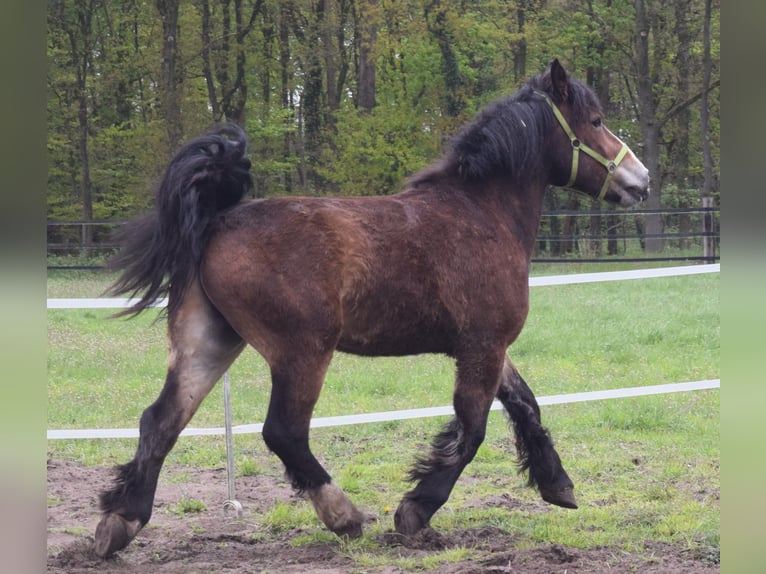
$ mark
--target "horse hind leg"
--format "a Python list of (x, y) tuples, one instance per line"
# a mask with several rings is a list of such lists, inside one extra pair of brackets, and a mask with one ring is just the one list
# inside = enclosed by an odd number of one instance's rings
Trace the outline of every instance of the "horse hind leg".
[(528, 472), (529, 485), (537, 488), (544, 501), (566, 508), (577, 508), (573, 483), (563, 467), (559, 456), (555, 449), (549, 433), (542, 424), (539, 406), (531, 390), (507, 357), (504, 363), (500, 386), (497, 393), (497, 397), (503, 405), (513, 425), (521, 472)]
[(263, 437), (267, 445), (283, 462), (287, 477), (291, 482), (294, 489), (307, 495), (320, 519), (328, 529), (340, 536), (356, 537), (361, 536), (364, 517), (332, 479), (312, 453), (309, 444), (309, 430), (312, 413), (323, 383), (324, 376), (332, 355), (332, 350), (314, 354), (305, 351), (312, 346), (310, 341), (305, 345), (295, 345), (304, 350), (303, 354), (299, 356), (292, 355), (288, 360), (276, 360), (272, 362), (272, 391), (269, 408), (263, 430)]
[(502, 362), (501, 351), (473, 355), (457, 362), (457, 378), (453, 399), (455, 416), (436, 437), (432, 444), (430, 454), (418, 460), (410, 473), (410, 479), (418, 481), (416, 487), (405, 495), (394, 516), (396, 532), (408, 537), (429, 526), (430, 518), (447, 500), (461, 473), (474, 457), (485, 436), (488, 414), (498, 386)]
[(245, 343), (210, 304), (198, 284), (194, 284), (187, 292), (181, 305), (168, 317), (168, 330), (170, 347), (169, 363), (165, 383), (157, 400), (144, 411), (141, 417), (139, 443), (133, 460), (117, 468), (115, 481), (112, 488), (101, 493), (100, 504), (103, 516), (95, 531), (95, 552), (102, 557), (106, 557), (123, 548), (130, 542), (150, 519), (159, 474), (165, 458), (207, 394), (243, 349)]

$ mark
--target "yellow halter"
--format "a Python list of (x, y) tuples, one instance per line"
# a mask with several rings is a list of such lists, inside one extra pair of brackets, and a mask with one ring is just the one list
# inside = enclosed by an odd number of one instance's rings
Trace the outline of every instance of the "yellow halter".
[(576, 136), (559, 109), (547, 94), (543, 92), (535, 90), (535, 93), (543, 98), (550, 106), (559, 123), (569, 138), (573, 149), (572, 164), (570, 177), (567, 183), (562, 187), (566, 189), (571, 189), (584, 193), (580, 190), (575, 189), (573, 186), (577, 176), (579, 161), (579, 151), (581, 150), (606, 168), (607, 172), (606, 178), (598, 196), (599, 201), (603, 199), (607, 191), (613, 175), (617, 167), (628, 152), (628, 147), (624, 142), (614, 160), (609, 160), (599, 153), (580, 141)]

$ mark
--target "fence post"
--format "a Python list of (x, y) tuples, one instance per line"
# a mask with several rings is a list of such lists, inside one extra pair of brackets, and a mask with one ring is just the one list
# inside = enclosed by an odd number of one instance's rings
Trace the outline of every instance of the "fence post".
[(243, 516), (243, 508), (240, 502), (236, 499), (235, 492), (235, 468), (233, 446), (231, 409), (230, 388), (230, 377), (228, 369), (223, 376), (225, 428), (226, 454), (227, 461), (226, 465), (227, 471), (228, 498), (223, 505), (225, 515), (228, 510), (234, 510), (238, 519)]
[[(714, 229), (715, 225), (713, 211), (704, 211), (702, 215), (702, 229), (703, 257), (709, 260), (715, 258), (715, 246)], [(709, 196), (704, 196), (702, 199), (702, 209), (708, 209), (713, 207), (713, 198)]]

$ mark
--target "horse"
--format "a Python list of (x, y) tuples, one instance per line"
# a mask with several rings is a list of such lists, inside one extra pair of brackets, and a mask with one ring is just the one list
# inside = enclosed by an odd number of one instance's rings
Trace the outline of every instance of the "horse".
[(135, 316), (165, 295), (169, 351), (166, 378), (159, 396), (140, 416), (139, 440), (133, 460), (115, 468), (114, 484), (99, 495), (101, 517), (94, 536), (96, 553), (104, 558), (124, 548), (149, 521), (162, 462), (207, 394), (248, 344), (264, 357), (271, 374), (271, 395), (262, 434), (267, 447), (280, 458), (292, 487), (310, 500), (320, 521), (337, 536), (360, 537), (365, 518), (313, 455), (309, 442), (310, 419), (334, 351), (371, 357), (440, 353), (455, 360), (454, 416), (415, 461), (408, 477), (415, 486), (404, 495), (394, 515), (394, 530), (406, 539), (426, 528), (483, 442), (491, 402), (498, 398), (514, 432), (518, 467), (546, 503), (577, 509), (573, 483), (563, 467), (532, 390), (508, 357), (508, 350), (521, 331), (529, 310), (528, 276), (546, 188), (559, 185), (627, 208), (649, 195), (649, 172), (628, 146), (606, 128), (600, 103), (591, 88), (572, 77), (555, 58), (543, 72), (527, 80), (517, 92), (488, 105), (452, 139), (442, 157), (410, 178), (398, 193), (386, 196), (244, 198), (252, 188), (246, 136), (240, 127), (223, 124), (181, 147), (169, 163), (158, 188), (155, 209), (129, 223), (121, 233), (121, 247), (107, 265), (119, 273), (110, 293), (132, 295), (134, 303), (116, 315)]

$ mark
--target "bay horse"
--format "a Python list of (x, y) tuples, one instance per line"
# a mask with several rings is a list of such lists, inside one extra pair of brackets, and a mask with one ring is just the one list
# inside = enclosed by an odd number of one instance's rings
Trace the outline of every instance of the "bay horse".
[(271, 397), (262, 433), (267, 447), (280, 458), (293, 487), (307, 496), (324, 525), (339, 536), (360, 537), (364, 517), (312, 454), (309, 443), (309, 422), (334, 350), (371, 357), (440, 353), (455, 359), (454, 416), (410, 470), (414, 488), (405, 494), (394, 515), (395, 530), (408, 537), (429, 526), (430, 517), (446, 502), (457, 480), (483, 441), (491, 402), (499, 398), (513, 426), (520, 469), (546, 502), (568, 508), (577, 508), (573, 485), (543, 424), (534, 394), (509, 359), (506, 351), (520, 333), (528, 312), (528, 272), (547, 186), (565, 186), (625, 207), (649, 196), (649, 172), (628, 147), (604, 126), (601, 106), (590, 87), (570, 77), (557, 59), (543, 73), (528, 80), (517, 93), (487, 106), (453, 140), (442, 158), (413, 176), (398, 195), (366, 197), (286, 197), (241, 201), (252, 188), (245, 133), (234, 125), (223, 125), (183, 146), (169, 163), (158, 190), (155, 210), (129, 224), (122, 234), (122, 247), (108, 265), (121, 273), (110, 292), (133, 295), (137, 302), (117, 315), (136, 315), (166, 294), (169, 353), (166, 380), (158, 398), (141, 414), (138, 446), (133, 460), (117, 467), (114, 485), (99, 496), (102, 516), (95, 533), (95, 552), (104, 558), (125, 547), (150, 519), (162, 462), (207, 394), (248, 343), (266, 359), (271, 373)]

